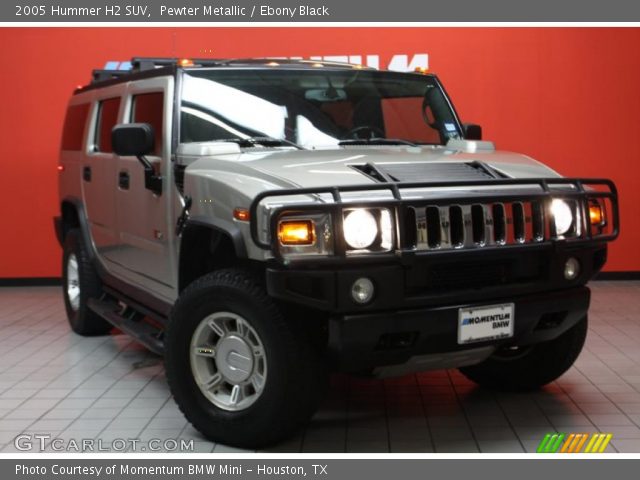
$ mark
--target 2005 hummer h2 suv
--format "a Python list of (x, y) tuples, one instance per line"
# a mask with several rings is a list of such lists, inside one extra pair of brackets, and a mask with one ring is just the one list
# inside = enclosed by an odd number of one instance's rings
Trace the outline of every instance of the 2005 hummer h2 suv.
[(55, 223), (63, 252), (64, 303), (72, 329), (82, 335), (106, 334), (114, 325), (163, 357), (172, 394), (189, 421), (209, 439), (243, 447), (257, 447), (281, 440), (305, 424), (314, 412), (331, 371), (383, 376), (454, 367), (482, 386), (506, 389), (533, 389), (553, 381), (569, 368), (580, 353), (587, 331), (588, 281), (606, 262), (607, 243), (618, 235), (617, 194), (610, 180), (566, 178), (526, 156), (495, 150), (493, 143), (482, 140), (479, 125), (462, 124), (438, 78), (425, 72), (399, 73), (352, 65), (284, 60), (189, 60), (137, 58), (129, 71), (95, 71), (92, 83), (74, 91), (66, 114), (59, 167), (60, 214)]

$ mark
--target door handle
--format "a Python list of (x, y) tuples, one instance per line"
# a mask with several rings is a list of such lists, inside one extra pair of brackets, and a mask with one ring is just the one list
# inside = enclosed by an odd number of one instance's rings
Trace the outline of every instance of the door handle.
[(83, 169), (82, 174), (83, 180), (87, 182), (91, 182), (92, 175), (92, 171), (90, 166), (84, 166)]
[(124, 190), (128, 190), (130, 185), (130, 177), (128, 172), (126, 171), (120, 171), (119, 174), (118, 182), (119, 188), (123, 189)]

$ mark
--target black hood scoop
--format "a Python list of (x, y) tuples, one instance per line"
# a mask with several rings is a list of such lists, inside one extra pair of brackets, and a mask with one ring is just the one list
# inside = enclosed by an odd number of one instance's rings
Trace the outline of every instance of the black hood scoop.
[(379, 182), (398, 182), (402, 183), (409, 182), (431, 183), (453, 181), (482, 180), (491, 180), (505, 177), (483, 163), (475, 161), (466, 163), (462, 162), (437, 162), (385, 164), (383, 165), (370, 163), (363, 165), (352, 165), (353, 168)]

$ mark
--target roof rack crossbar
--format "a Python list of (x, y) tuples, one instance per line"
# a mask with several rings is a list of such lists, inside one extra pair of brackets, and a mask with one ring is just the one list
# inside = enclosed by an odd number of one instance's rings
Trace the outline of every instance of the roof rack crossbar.
[(92, 77), (91, 82), (92, 84), (105, 81), (119, 78), (130, 74), (130, 71), (126, 70), (113, 70), (97, 69), (92, 70)]

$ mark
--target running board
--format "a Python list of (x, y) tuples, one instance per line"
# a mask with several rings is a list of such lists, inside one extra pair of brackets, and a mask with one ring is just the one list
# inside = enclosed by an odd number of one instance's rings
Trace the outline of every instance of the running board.
[(122, 313), (118, 312), (123, 308), (119, 304), (108, 300), (89, 299), (88, 304), (89, 308), (114, 326), (132, 337), (140, 343), (156, 354), (163, 355), (164, 347), (163, 341), (160, 338), (161, 330), (143, 321), (144, 315), (135, 311), (128, 307)]

